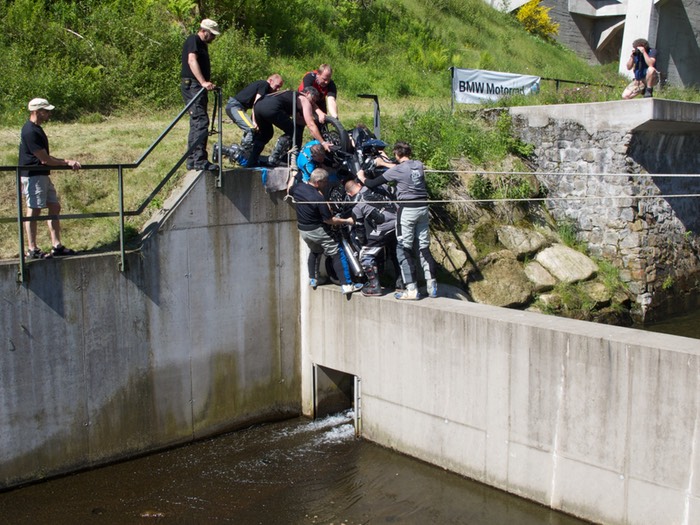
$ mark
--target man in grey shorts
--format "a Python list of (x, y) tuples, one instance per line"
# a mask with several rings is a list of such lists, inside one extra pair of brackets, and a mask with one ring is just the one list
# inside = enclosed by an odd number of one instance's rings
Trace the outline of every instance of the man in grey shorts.
[[(75, 251), (64, 247), (61, 242), (59, 215), (61, 208), (55, 188), (49, 177), (50, 169), (21, 170), (22, 191), (26, 199), (29, 217), (38, 217), (41, 213), (42, 209), (47, 208), (50, 216), (57, 216), (48, 221), (48, 226), (51, 238), (51, 250), (45, 253), (36, 245), (37, 227), (37, 221), (27, 221), (25, 225), (28, 247), (27, 257), (31, 259), (38, 259), (59, 256), (74, 255)], [(46, 99), (36, 98), (30, 101), (28, 105), (30, 117), (21, 130), (21, 139), (19, 149), (19, 166), (68, 166), (75, 170), (80, 169), (81, 165), (78, 161), (70, 159), (62, 159), (52, 156), (49, 152), (49, 146), (48, 139), (41, 125), (49, 120), (54, 107)]]

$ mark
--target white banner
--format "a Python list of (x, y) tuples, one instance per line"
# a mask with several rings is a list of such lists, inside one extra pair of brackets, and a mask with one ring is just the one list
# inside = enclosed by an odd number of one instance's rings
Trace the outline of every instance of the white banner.
[(460, 69), (453, 67), (452, 91), (454, 100), (461, 103), (480, 103), (484, 101), (493, 101), (505, 96), (516, 94), (526, 95), (539, 92), (540, 84), (540, 77), (527, 75), (522, 75), (484, 70)]

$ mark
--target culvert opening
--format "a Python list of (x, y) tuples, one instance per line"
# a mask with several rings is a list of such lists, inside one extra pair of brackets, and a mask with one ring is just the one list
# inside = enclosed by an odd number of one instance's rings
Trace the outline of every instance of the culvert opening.
[(319, 365), (314, 365), (314, 419), (323, 417), (352, 409), (356, 437), (361, 435), (361, 395), (360, 380), (358, 376)]

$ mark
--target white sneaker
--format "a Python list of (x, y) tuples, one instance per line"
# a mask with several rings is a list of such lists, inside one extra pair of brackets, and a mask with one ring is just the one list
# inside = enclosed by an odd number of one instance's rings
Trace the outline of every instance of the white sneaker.
[(351, 293), (356, 291), (355, 286), (354, 284), (341, 284), (340, 286), (340, 290), (346, 295), (350, 295)]
[(429, 279), (427, 282), (427, 293), (430, 298), (435, 298), (438, 296), (437, 287), (437, 281), (434, 279)]
[(406, 289), (406, 290), (399, 292), (395, 293), (394, 296), (397, 300), (416, 300), (421, 299), (417, 289), (410, 290)]

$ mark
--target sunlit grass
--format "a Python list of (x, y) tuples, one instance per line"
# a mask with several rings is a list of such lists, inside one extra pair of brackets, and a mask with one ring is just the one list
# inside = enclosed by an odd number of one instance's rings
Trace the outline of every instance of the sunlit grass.
[[(136, 162), (179, 112), (181, 107), (158, 113), (141, 111), (109, 116), (89, 115), (74, 123), (49, 122), (45, 126), (53, 154), (59, 157), (78, 159), (83, 165), (120, 163), (127, 164)], [(119, 210), (117, 170), (84, 170), (73, 172), (60, 170), (51, 175), (62, 202), (62, 214), (113, 212)], [(124, 171), (124, 201), (126, 210), (135, 210), (140, 207), (186, 149), (188, 123), (185, 117), (137, 169)], [(114, 247), (119, 237), (118, 218), (96, 218), (63, 221), (63, 241), (69, 247), (83, 251)], [(18, 257), (17, 206), (16, 172), (0, 172), (0, 217), (13, 220), (0, 225), (0, 258), (5, 259)], [(380, 100), (384, 139), (392, 138), (398, 130), (387, 129), (409, 112), (434, 114), (436, 118), (450, 109), (449, 93), (445, 98), (419, 97)], [(373, 104), (371, 100), (340, 95), (339, 108), (341, 121), (349, 129), (360, 123), (373, 127)], [(0, 166), (17, 165), (20, 127), (0, 127)], [(186, 170), (182, 168), (140, 216), (126, 219), (131, 231), (139, 230), (165, 200)], [(598, 94), (587, 100), (585, 89), (558, 96), (542, 93), (528, 102), (537, 104), (544, 98), (550, 103), (599, 101)], [(666, 88), (658, 93), (659, 97), (690, 101), (700, 101), (700, 93), (696, 90)], [(224, 144), (240, 142), (241, 131), (225, 117), (222, 131)], [(46, 225), (43, 221), (39, 226), (38, 244), (44, 249), (50, 248)], [(483, 106), (465, 105), (457, 108), (456, 114), (468, 115)], [(268, 150), (275, 144), (276, 136), (268, 146)]]

